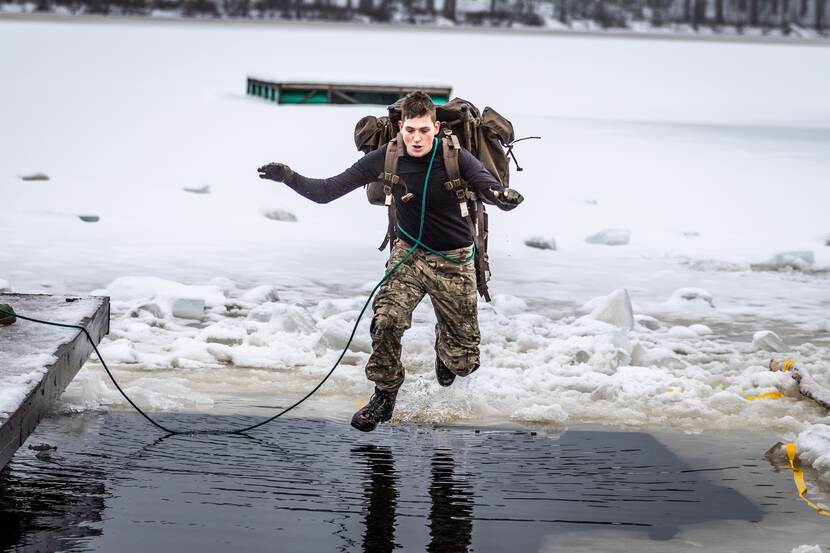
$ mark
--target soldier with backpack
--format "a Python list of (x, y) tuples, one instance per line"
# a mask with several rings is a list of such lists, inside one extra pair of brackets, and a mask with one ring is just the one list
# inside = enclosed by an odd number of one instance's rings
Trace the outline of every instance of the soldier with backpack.
[[(260, 177), (284, 183), (303, 196), (318, 203), (327, 203), (367, 183), (370, 201), (388, 206), (390, 224), (382, 248), (390, 244), (389, 270), (401, 261), (414, 246), (414, 252), (382, 284), (373, 303), (373, 316), (370, 328), (373, 350), (366, 366), (366, 377), (375, 383), (375, 392), (368, 403), (353, 416), (351, 426), (367, 432), (391, 418), (399, 388), (406, 374), (400, 360), (402, 335), (411, 325), (411, 314), (426, 294), (430, 296), (437, 317), (435, 370), (438, 384), (449, 387), (457, 376), (467, 376), (479, 367), (479, 334), (476, 290), (489, 300), (486, 283), (490, 273), (486, 255), (487, 221), (482, 201), (510, 211), (524, 200), (518, 192), (507, 187), (507, 158), (501, 145), (509, 147), (513, 138), (510, 124), (489, 108), (480, 116), (473, 105), (455, 98), (440, 121), (434, 104), (428, 95), (417, 90), (390, 107), (390, 118), (366, 117), (359, 122), (354, 135), (358, 148), (368, 153), (343, 173), (327, 179), (306, 178), (280, 163), (270, 163), (259, 168)], [(444, 121), (444, 139), (437, 139)], [(478, 159), (469, 150), (477, 151)]]

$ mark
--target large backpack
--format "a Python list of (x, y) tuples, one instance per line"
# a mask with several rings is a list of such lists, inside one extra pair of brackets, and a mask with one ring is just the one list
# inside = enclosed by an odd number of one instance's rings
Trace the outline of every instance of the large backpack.
[[(487, 252), (488, 236), (488, 219), (482, 198), (467, 186), (466, 182), (461, 178), (458, 159), (460, 147), (471, 152), (497, 180), (505, 186), (509, 186), (509, 158), (514, 140), (512, 123), (487, 106), (482, 114), (472, 103), (457, 97), (444, 105), (436, 106), (437, 118), (440, 122), (441, 144), (445, 166), (449, 179), (445, 184), (448, 193), (454, 194), (458, 199), (460, 212), (467, 222), (476, 248), (475, 265), (478, 293), (489, 302), (490, 298), (487, 283), (490, 279), (489, 260)], [(399, 158), (404, 155), (405, 147), (398, 129), (403, 99), (388, 107), (388, 116), (366, 116), (357, 123), (354, 136), (357, 149), (365, 153), (378, 149), (388, 143), (383, 171), (374, 182), (367, 185), (367, 197), (371, 204), (388, 206), (388, 225), (386, 234), (379, 249), (383, 250), (389, 243), (390, 250), (396, 238), (397, 219), (391, 190), (401, 182), (396, 172)], [(407, 200), (409, 193), (401, 198)]]

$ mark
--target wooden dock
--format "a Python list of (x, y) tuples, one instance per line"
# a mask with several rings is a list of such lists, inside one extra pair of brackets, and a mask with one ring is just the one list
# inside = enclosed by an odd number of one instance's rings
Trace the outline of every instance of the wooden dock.
[[(94, 350), (84, 333), (77, 329), (56, 327), (25, 320), (18, 317), (15, 323), (8, 326), (0, 326), (0, 470), (4, 467), (36, 427), (53, 402), (57, 399)], [(85, 327), (96, 344), (109, 332), (109, 298), (21, 294), (0, 294), (0, 304), (9, 304), (19, 315), (66, 324), (80, 325)]]
[(451, 86), (431, 86), (380, 84), (361, 84), (306, 82), (279, 82), (247, 77), (247, 95), (256, 96), (278, 104), (367, 104), (390, 105), (410, 92), (421, 90), (429, 94), (436, 105), (446, 104), (450, 100)]

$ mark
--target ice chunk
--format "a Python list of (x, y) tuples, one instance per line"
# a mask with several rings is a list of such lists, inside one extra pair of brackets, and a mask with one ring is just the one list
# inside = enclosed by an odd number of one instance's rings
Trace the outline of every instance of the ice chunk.
[(707, 306), (714, 309), (713, 297), (710, 292), (702, 288), (684, 287), (674, 291), (667, 303), (671, 305), (682, 306)]
[(300, 306), (288, 305), (281, 303), (270, 302), (259, 306), (252, 310), (248, 316), (249, 320), (269, 323), (268, 329), (269, 333), (278, 332), (307, 333), (311, 331), (315, 328), (315, 321), (309, 312)]
[(133, 343), (127, 339), (118, 339), (114, 341), (98, 347), (102, 356), (109, 364), (116, 363), (130, 364), (138, 361), (137, 355)]
[(821, 547), (818, 545), (809, 545), (805, 544), (797, 547), (792, 550), (791, 553), (823, 553)]
[(203, 329), (203, 335), (207, 343), (228, 345), (229, 346), (242, 344), (247, 334), (245, 330), (238, 326), (223, 322), (220, 322)]
[(503, 294), (499, 294), (495, 296), (494, 295), (492, 304), (496, 312), (504, 316), (510, 316), (519, 314), (527, 311), (527, 304), (520, 298), (514, 296)]
[(688, 327), (684, 326), (673, 326), (668, 330), (666, 334), (671, 337), (680, 338), (694, 339), (698, 337), (698, 335), (695, 331)]
[(279, 296), (277, 290), (277, 288), (271, 285), (263, 285), (251, 289), (245, 292), (240, 299), (247, 302), (259, 304), (279, 301)]
[(11, 289), (10, 285), (6, 280), (0, 279), (0, 293), (6, 293), (11, 291)]
[(756, 351), (765, 350), (763, 351), (778, 352), (786, 351), (786, 346), (778, 335), (771, 331), (767, 330), (763, 330), (755, 333), (752, 342), (752, 349)]
[(529, 247), (545, 250), (550, 250), (557, 251), (557, 245), (554, 238), (532, 237), (525, 240), (524, 244)]
[(627, 229), (615, 228), (608, 228), (610, 229), (605, 229), (598, 233), (590, 236), (585, 239), (586, 242), (594, 244), (613, 245), (625, 245), (629, 244), (630, 240), (631, 231)]
[(688, 328), (695, 332), (698, 336), (702, 336), (707, 335), (712, 333), (712, 330), (708, 326), (701, 324), (692, 324)]
[(205, 303), (203, 299), (197, 298), (177, 298), (172, 301), (171, 312), (174, 317), (189, 319), (194, 319), (198, 320), (203, 318), (205, 313)]
[(296, 222), (297, 220), (296, 216), (288, 210), (278, 209), (272, 209), (270, 210), (264, 210), (263, 215), (267, 218), (273, 220), (281, 221)]
[(634, 322), (633, 308), (628, 290), (623, 288), (615, 291), (598, 301), (596, 299), (589, 302), (596, 305), (591, 313), (586, 316), (588, 318), (605, 322), (613, 325), (625, 330), (633, 330)]
[(815, 261), (814, 253), (811, 251), (796, 251), (784, 252), (776, 254), (771, 258), (768, 261), (751, 265), (752, 269), (758, 271), (766, 270), (771, 271), (794, 270), (803, 270), (808, 269), (814, 265)]

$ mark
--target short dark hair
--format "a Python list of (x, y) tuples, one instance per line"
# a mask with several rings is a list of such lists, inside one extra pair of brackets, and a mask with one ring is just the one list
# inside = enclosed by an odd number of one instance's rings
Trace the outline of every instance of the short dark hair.
[(402, 120), (415, 117), (421, 117), (425, 115), (429, 115), (434, 123), (437, 118), (435, 106), (429, 95), (422, 91), (418, 90), (410, 93), (405, 96), (402, 103)]

